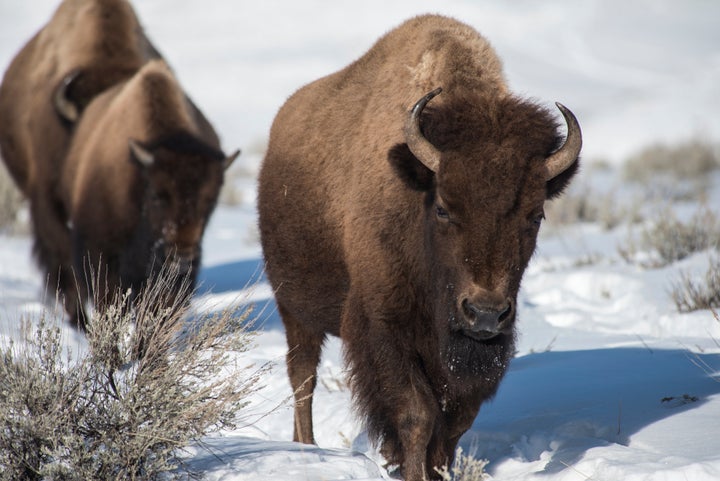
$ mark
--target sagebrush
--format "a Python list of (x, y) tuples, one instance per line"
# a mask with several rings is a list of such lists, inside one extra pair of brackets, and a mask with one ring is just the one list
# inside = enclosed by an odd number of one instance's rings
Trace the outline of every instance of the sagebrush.
[(616, 190), (603, 193), (599, 192), (586, 185), (580, 185), (580, 187), (572, 188), (562, 196), (549, 203), (546, 209), (547, 221), (550, 226), (560, 226), (583, 222), (599, 224), (604, 230), (610, 230), (624, 223), (631, 224), (639, 222), (643, 219), (640, 212), (640, 203), (636, 202), (618, 203)]
[(646, 183), (659, 175), (666, 175), (676, 179), (702, 179), (709, 173), (720, 168), (720, 160), (718, 146), (706, 141), (698, 139), (693, 139), (675, 145), (655, 144), (645, 148), (626, 160), (623, 169), (624, 178), (629, 181)]
[(22, 195), (10, 176), (0, 158), (0, 231), (12, 226), (17, 220), (19, 212), (23, 203), (23, 199)]
[(623, 175), (626, 180), (641, 185), (646, 200), (678, 201), (705, 201), (713, 184), (713, 172), (720, 170), (720, 150), (717, 145), (702, 140), (694, 139), (675, 145), (658, 144), (647, 147), (628, 159), (623, 165)]
[(216, 430), (233, 427), (248, 396), (255, 388), (264, 368), (236, 367), (236, 353), (247, 350), (252, 336), (245, 324), (249, 311), (237, 316), (234, 309), (190, 319), (189, 294), (186, 289), (169, 308), (155, 307), (167, 305), (165, 285), (176, 281), (164, 277), (146, 289), (137, 302), (129, 303), (129, 293), (119, 293), (108, 309), (94, 314), (87, 334), (88, 350), (75, 358), (64, 350), (61, 327), (47, 315), (24, 321), (24, 337), (3, 347), (0, 368), (0, 480), (57, 480), (138, 480), (171, 479), (189, 475), (182, 468), (182, 448)]
[(679, 279), (672, 288), (671, 295), (676, 305), (677, 309), (681, 312), (688, 312), (705, 309), (715, 309), (720, 308), (720, 254), (711, 255), (707, 270), (703, 277), (695, 277), (688, 273), (682, 273)]
[(720, 245), (720, 220), (714, 212), (707, 206), (701, 206), (693, 216), (686, 222), (681, 221), (672, 209), (667, 208), (658, 214), (655, 221), (643, 227), (639, 232), (639, 236), (631, 232), (626, 240), (625, 245), (618, 248), (620, 254), (628, 262), (651, 268), (661, 267), (685, 258), (694, 253), (709, 249), (718, 249)]

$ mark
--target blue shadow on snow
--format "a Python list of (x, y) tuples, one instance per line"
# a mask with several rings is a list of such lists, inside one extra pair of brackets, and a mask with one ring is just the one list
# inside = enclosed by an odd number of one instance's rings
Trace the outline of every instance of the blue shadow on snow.
[[(198, 276), (198, 284), (197, 295), (212, 294), (218, 294), (248, 290), (252, 290), (254, 286), (269, 283), (264, 273), (264, 261), (260, 259), (248, 259), (240, 261), (232, 262), (209, 267), (203, 267)], [(238, 306), (238, 313), (243, 313), (248, 307), (253, 306), (252, 318), (256, 327), (262, 329), (284, 329), (274, 299), (270, 298), (258, 299), (252, 302), (242, 303)]]
[[(493, 475), (493, 465), (510, 458), (537, 462), (543, 453), (551, 453), (542, 473), (552, 475), (578, 462), (589, 448), (613, 444), (628, 445), (633, 435), (661, 420), (685, 413), (703, 405), (710, 396), (720, 394), (720, 380), (709, 366), (718, 364), (720, 357), (716, 354), (694, 354), (682, 349), (670, 350), (639, 348), (606, 348), (594, 350), (547, 352), (527, 355), (514, 359), (494, 399), (484, 404), (472, 427), (460, 441), (466, 452), (474, 451), (477, 457), (489, 459), (488, 472)], [(672, 446), (668, 446), (668, 452), (673, 452)]]

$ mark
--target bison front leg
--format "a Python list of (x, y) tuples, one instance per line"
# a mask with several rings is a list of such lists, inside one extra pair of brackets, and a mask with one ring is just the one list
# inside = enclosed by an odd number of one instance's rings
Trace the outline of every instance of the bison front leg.
[(428, 448), (434, 429), (435, 419), (437, 415), (432, 408), (433, 402), (431, 393), (416, 389), (412, 382), (405, 386), (406, 394), (398, 406), (398, 415), (395, 420), (402, 456), (400, 464), (400, 469), (406, 481), (422, 481), (435, 478), (433, 466), (428, 465)]
[(418, 354), (407, 341), (407, 337), (393, 330), (390, 325), (382, 321), (371, 322), (363, 313), (361, 305), (348, 301), (343, 317), (341, 336), (344, 340), (346, 361), (349, 365), (353, 396), (359, 410), (364, 416), (369, 435), (373, 441), (382, 443), (381, 452), (390, 465), (397, 465), (405, 481), (424, 481), (431, 478), (432, 466), (427, 465), (428, 448), (440, 414), (431, 389), (421, 367)]
[(48, 288), (60, 291), (66, 312), (70, 317), (70, 322), (74, 327), (84, 330), (86, 326), (87, 316), (84, 308), (84, 304), (87, 297), (84, 279), (76, 277), (76, 273), (72, 266), (72, 258), (71, 235), (65, 220), (66, 216), (60, 201), (54, 199), (47, 193), (40, 189), (31, 196), (31, 217), (33, 225), (35, 241), (34, 248), (38, 262), (47, 275)]
[(324, 336), (315, 334), (311, 332), (281, 305), (277, 305), (286, 330), (288, 349), (286, 361), (290, 381), (294, 396), (294, 428), (293, 441), (309, 444), (315, 444), (312, 417), (312, 397), (316, 384), (316, 374), (321, 352)]

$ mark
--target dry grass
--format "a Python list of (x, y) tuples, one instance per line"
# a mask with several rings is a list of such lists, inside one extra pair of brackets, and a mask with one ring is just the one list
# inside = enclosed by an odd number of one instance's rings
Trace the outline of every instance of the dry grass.
[(485, 460), (479, 460), (470, 455), (464, 455), (461, 447), (459, 447), (456, 452), (455, 460), (450, 468), (444, 466), (441, 468), (435, 468), (435, 470), (441, 477), (442, 481), (481, 481), (491, 479), (489, 475), (485, 472), (485, 467), (489, 462)]
[(703, 178), (709, 173), (720, 168), (720, 160), (717, 146), (700, 140), (692, 140), (673, 146), (656, 144), (644, 149), (627, 160), (624, 166), (623, 174), (625, 179), (634, 182), (646, 183), (659, 174), (667, 174), (676, 179), (694, 179)]
[(679, 281), (676, 282), (671, 291), (671, 295), (677, 307), (680, 312), (688, 312), (706, 309), (715, 309), (720, 308), (720, 255), (712, 255), (706, 273), (700, 278), (694, 277), (687, 273), (681, 273)]
[(23, 197), (19, 190), (10, 176), (4, 164), (0, 161), (0, 232), (7, 230), (13, 230), (18, 220), (18, 214), (24, 202)]
[(620, 225), (628, 223), (636, 223), (641, 221), (640, 207), (641, 203), (637, 202), (619, 203), (616, 190), (605, 193), (599, 193), (586, 185), (580, 185), (572, 188), (561, 197), (548, 203), (546, 211), (547, 221), (550, 227), (555, 227), (583, 222), (588, 223), (596, 223), (606, 230), (610, 230)]
[(654, 223), (647, 225), (640, 230), (639, 237), (631, 231), (624, 246), (619, 247), (619, 253), (627, 262), (637, 264), (649, 268), (661, 267), (682, 259), (696, 252), (720, 247), (720, 220), (713, 211), (706, 206), (701, 206), (687, 223), (680, 221), (673, 210), (668, 207), (661, 212)]
[(703, 201), (712, 187), (712, 173), (720, 169), (720, 150), (717, 145), (699, 140), (693, 140), (671, 146), (659, 144), (648, 147), (627, 160), (624, 165), (623, 174), (625, 180), (641, 185), (646, 199), (652, 200), (675, 201)]
[(95, 313), (87, 334), (88, 352), (75, 360), (65, 353), (60, 328), (45, 315), (34, 321), (24, 320), (24, 339), (0, 349), (0, 478), (9, 480), (170, 479), (188, 475), (182, 472), (181, 448), (211, 432), (233, 427), (248, 396), (254, 389), (264, 369), (237, 367), (235, 354), (248, 349), (252, 338), (244, 323), (249, 312), (237, 318), (231, 310), (188, 321), (188, 291), (178, 297), (169, 308), (155, 307), (166, 305), (167, 286), (178, 281), (166, 270), (159, 280), (147, 289), (135, 304), (127, 303), (127, 294), (118, 293), (116, 300), (105, 312)]

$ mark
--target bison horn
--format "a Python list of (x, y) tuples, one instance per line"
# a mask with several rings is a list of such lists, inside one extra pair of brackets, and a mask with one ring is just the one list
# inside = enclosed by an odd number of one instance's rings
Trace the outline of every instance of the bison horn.
[(559, 175), (571, 166), (576, 160), (580, 153), (582, 145), (582, 133), (576, 117), (570, 110), (560, 103), (556, 102), (556, 105), (565, 119), (567, 126), (567, 135), (564, 145), (546, 159), (547, 173), (546, 181), (548, 181)]
[(62, 118), (71, 123), (75, 123), (79, 119), (80, 113), (77, 105), (70, 100), (68, 96), (68, 90), (69, 88), (77, 78), (80, 72), (78, 71), (74, 71), (63, 78), (61, 82), (55, 90), (53, 100), (55, 108), (58, 113)]
[(130, 150), (133, 156), (140, 165), (146, 167), (151, 167), (154, 162), (154, 155), (137, 141), (130, 138), (128, 142)]
[(441, 155), (437, 148), (430, 143), (423, 135), (420, 128), (420, 117), (423, 110), (428, 102), (437, 95), (442, 92), (442, 88), (438, 88), (428, 93), (419, 100), (410, 111), (406, 120), (404, 131), (405, 138), (409, 149), (418, 160), (430, 170), (437, 173), (439, 167)]
[(236, 151), (229, 156), (224, 159), (223, 164), (224, 169), (227, 170), (234, 161), (240, 154), (241, 153), (240, 149), (237, 149)]

